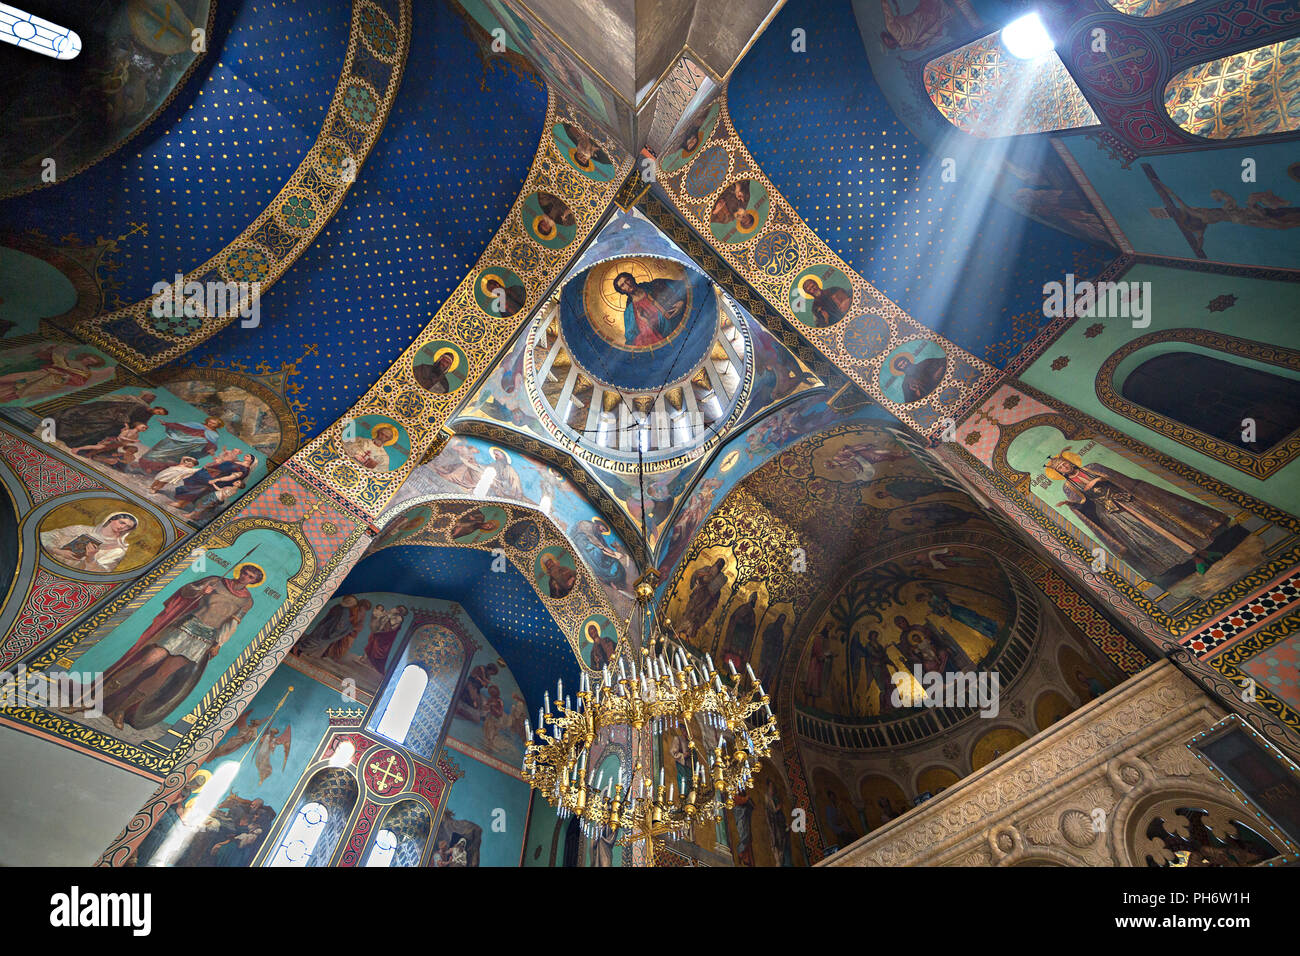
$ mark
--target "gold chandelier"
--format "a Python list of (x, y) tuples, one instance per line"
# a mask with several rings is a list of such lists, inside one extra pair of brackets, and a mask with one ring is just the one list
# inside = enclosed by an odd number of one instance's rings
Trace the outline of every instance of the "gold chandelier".
[[(779, 737), (768, 695), (747, 664), (745, 681), (732, 665), (726, 678), (717, 671), (709, 654), (699, 659), (678, 640), (668, 621), (658, 627), (648, 607), (659, 577), (652, 568), (635, 583), (638, 605), (628, 623), (627, 640), (615, 668), (608, 664), (594, 680), (584, 671), (574, 705), (558, 681), (555, 702), (547, 694), (535, 731), (526, 723), (526, 744), (522, 770), (526, 780), (554, 806), (562, 819), (577, 818), (587, 838), (613, 840), (627, 846), (642, 840), (690, 838), (694, 825), (718, 820), (750, 784)], [(593, 750), (618, 739), (648, 743), (649, 765), (638, 760), (630, 769), (622, 766), (608, 779), (588, 762)], [(672, 778), (665, 779), (663, 740), (668, 735), (677, 735), (686, 745), (673, 759)]]

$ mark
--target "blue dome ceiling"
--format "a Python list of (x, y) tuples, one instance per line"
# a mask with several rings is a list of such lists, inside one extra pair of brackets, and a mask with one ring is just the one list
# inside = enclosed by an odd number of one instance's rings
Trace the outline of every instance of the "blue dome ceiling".
[[(572, 277), (561, 292), (560, 330), (573, 358), (593, 378), (610, 387), (634, 391), (652, 391), (693, 372), (704, 357), (717, 331), (718, 303), (709, 278), (673, 260), (640, 256), (623, 256), (595, 264)], [(623, 277), (633, 275), (634, 286)], [(619, 290), (632, 289), (631, 296)]]

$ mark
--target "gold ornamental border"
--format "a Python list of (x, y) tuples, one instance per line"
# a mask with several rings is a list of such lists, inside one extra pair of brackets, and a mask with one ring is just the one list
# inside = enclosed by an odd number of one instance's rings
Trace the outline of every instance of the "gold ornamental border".
[[(388, 547), (403, 545), (500, 551), (507, 557), (537, 594), (573, 650), (582, 670), (594, 673), (582, 657), (580, 627), (592, 615), (603, 615), (613, 624), (619, 636), (619, 650), (625, 647), (626, 621), (615, 612), (602, 585), (567, 536), (546, 513), (507, 499), (477, 499), (433, 493), (406, 500), (384, 525), (389, 526), (418, 506), (433, 506), (434, 515), (418, 531), (366, 551), (363, 559)], [(579, 576), (579, 583), (563, 598), (553, 598), (538, 586), (534, 571), (535, 561), (543, 550), (560, 546), (572, 557)], [(450, 527), (457, 516), (486, 506), (501, 508), (507, 515), (507, 524), (488, 538), (475, 542), (459, 542), (450, 537)], [(539, 529), (538, 540), (530, 550), (517, 547), (506, 541), (507, 531), (522, 522), (531, 522)]]
[(1199, 430), (1172, 420), (1123, 397), (1115, 388), (1114, 375), (1119, 365), (1131, 355), (1146, 347), (1163, 342), (1182, 342), (1300, 372), (1300, 352), (1277, 345), (1267, 344), (1201, 329), (1184, 328), (1146, 334), (1127, 343), (1109, 356), (1100, 367), (1095, 383), (1095, 392), (1103, 406), (1134, 422), (1248, 475), (1263, 480), (1273, 475), (1300, 455), (1300, 429), (1295, 430), (1275, 445), (1259, 453), (1237, 447)]
[[(550, 91), (541, 139), (527, 178), (509, 213), (477, 262), (410, 345), (368, 391), (345, 414), (298, 452), (294, 460), (311, 473), (313, 481), (338, 493), (373, 520), (381, 513), (413, 469), (421, 462), (465, 397), (475, 392), (500, 356), (572, 261), (603, 218), (632, 160), (624, 154), (616, 174), (604, 183), (587, 179), (561, 159), (550, 131), (560, 121), (578, 122)], [(409, 443), (406, 459), (397, 467), (385, 472), (365, 472), (343, 453), (342, 434), (346, 423), (369, 416), (383, 416), (403, 428)], [(518, 216), (526, 199), (541, 189), (562, 199), (574, 214), (577, 228), (573, 239), (560, 250), (544, 246), (526, 233)], [(461, 385), (448, 394), (435, 394), (418, 385), (412, 364), (424, 347), (433, 342), (450, 342), (462, 350), (469, 365)], [(526, 303), (511, 315), (499, 315), (485, 309), (476, 294), (480, 280), (491, 270), (519, 276), (526, 292)]]
[[(745, 278), (790, 325), (871, 398), (914, 430), (926, 435), (937, 433), (946, 417), (958, 420), (1000, 379), (1002, 372), (915, 320), (836, 255), (801, 218), (750, 155), (733, 124), (724, 91), (720, 116), (712, 135), (687, 165), (667, 175), (660, 171), (658, 182), (677, 209), (715, 253)], [(899, 403), (885, 396), (878, 380), (887, 355), (906, 341), (923, 338), (942, 348), (948, 360), (943, 379), (930, 393), (915, 402)], [(838, 270), (850, 281), (853, 303), (843, 319), (825, 328), (810, 327), (796, 316), (790, 305), (793, 278), (820, 264)], [(709, 214), (720, 193), (738, 180), (754, 180), (766, 190), (770, 209), (764, 223), (742, 240), (731, 244), (714, 239), (710, 227)], [(719, 147), (726, 153), (726, 169), (701, 196), (686, 192), (686, 184), (700, 159), (709, 153), (720, 162)], [(875, 333), (884, 337), (884, 345), (869, 354), (848, 347), (857, 334), (855, 324), (875, 318)], [(761, 268), (753, 257), (763, 239), (781, 233), (790, 239), (781, 258), (772, 258)]]
[[(260, 259), (260, 274), (253, 272), (263, 292), (279, 279), (316, 238), (339, 209), (387, 121), (403, 76), (411, 33), (411, 0), (398, 0), (400, 23), (396, 24), (373, 0), (353, 0), (350, 30), (343, 69), (317, 139), (278, 194), (243, 232), (208, 260), (183, 274), (185, 283), (211, 276), (229, 280), (229, 260), (244, 253)], [(84, 320), (74, 327), (79, 335), (138, 372), (154, 369), (203, 342), (234, 321), (239, 315), (203, 316), (201, 326), (192, 333), (180, 335), (162, 332), (150, 322), (155, 295), (123, 308)], [(110, 328), (124, 322), (133, 322), (144, 334), (171, 344), (158, 353), (144, 355)], [(353, 73), (360, 47), (367, 57), (389, 68), (389, 80), (381, 96), (364, 77)], [(280, 209), (295, 198), (309, 203), (314, 217), (307, 227), (287, 228)], [(396, 45), (390, 54), (376, 48), (369, 32)], [(272, 252), (265, 241), (267, 232), (277, 235)]]

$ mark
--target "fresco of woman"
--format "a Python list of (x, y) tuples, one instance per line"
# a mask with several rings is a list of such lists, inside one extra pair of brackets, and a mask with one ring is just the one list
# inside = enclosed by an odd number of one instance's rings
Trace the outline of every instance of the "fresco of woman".
[(624, 312), (624, 336), (626, 345), (637, 347), (653, 347), (665, 341), (678, 326), (686, 307), (686, 280), (659, 277), (640, 284), (630, 272), (620, 272), (613, 281), (614, 290), (626, 296)]
[(1061, 481), (1066, 500), (1060, 504), (1070, 509), (1104, 545), (1148, 578), (1157, 578), (1194, 559), (1198, 573), (1203, 573), (1223, 554), (1208, 550), (1218, 535), (1228, 527), (1229, 517), (1216, 509), (1099, 464), (1084, 465), (1080, 457), (1067, 448), (1047, 461), (1047, 477)]
[(358, 600), (355, 595), (345, 595), (296, 643), (291, 652), (295, 655), (320, 656), (330, 646), (348, 632), (350, 624), (350, 610), (358, 605)]
[(138, 526), (138, 520), (128, 512), (117, 512), (109, 515), (96, 526), (74, 525), (41, 532), (39, 536), (41, 545), (46, 552), (67, 565), (89, 571), (110, 572), (116, 568), (130, 547), (126, 537)]
[[(230, 638), (254, 603), (248, 588), (261, 584), (265, 575), (261, 568), (249, 562), (238, 565), (233, 578), (211, 575), (181, 586), (171, 595), (136, 643), (105, 673), (103, 711), (120, 731), (127, 722), (140, 731), (156, 725), (196, 687), (210, 661)], [(92, 707), (84, 703), (63, 709), (64, 713), (84, 712)]]

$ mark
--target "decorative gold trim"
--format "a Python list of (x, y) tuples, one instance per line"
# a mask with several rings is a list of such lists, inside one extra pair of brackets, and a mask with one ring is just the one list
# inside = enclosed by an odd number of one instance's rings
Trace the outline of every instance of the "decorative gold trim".
[(1207, 330), (1187, 328), (1150, 333), (1132, 340), (1110, 355), (1099, 368), (1095, 383), (1096, 395), (1105, 407), (1138, 424), (1244, 473), (1263, 480), (1274, 474), (1300, 455), (1300, 428), (1260, 454), (1225, 442), (1192, 427), (1170, 419), (1125, 398), (1116, 391), (1113, 383), (1115, 371), (1123, 361), (1141, 349), (1162, 342), (1184, 342), (1300, 372), (1300, 352), (1277, 345), (1249, 340)]

